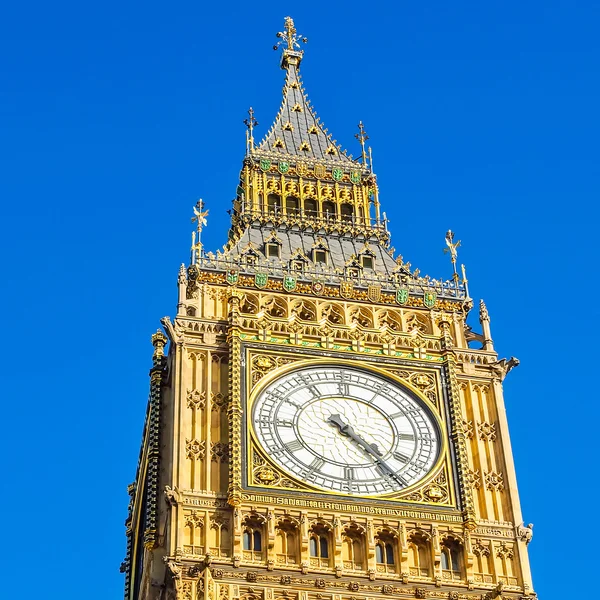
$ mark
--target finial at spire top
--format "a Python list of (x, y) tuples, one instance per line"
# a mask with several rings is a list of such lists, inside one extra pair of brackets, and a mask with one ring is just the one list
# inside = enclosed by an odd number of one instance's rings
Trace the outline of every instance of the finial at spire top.
[(253, 151), (254, 147), (253, 128), (259, 125), (254, 115), (254, 112), (252, 106), (248, 111), (249, 118), (243, 121), (246, 126), (248, 130), (246, 135), (247, 149), (247, 155)]
[(450, 230), (447, 231), (445, 238), (447, 248), (443, 249), (445, 253), (450, 253), (454, 273), (453, 274), (454, 281), (458, 281), (458, 275), (456, 266), (457, 256), (458, 254), (457, 249), (461, 244), (460, 240), (454, 243), (454, 238), (455, 234)]
[(284, 20), (284, 30), (275, 34), (280, 40), (272, 47), (276, 51), (283, 43), (285, 46), (282, 56), (281, 65), (285, 70), (291, 64), (298, 66), (301, 60), (303, 52), (300, 48), (300, 42), (305, 43), (309, 40), (298, 34), (292, 17), (287, 16)]
[(359, 133), (355, 134), (355, 138), (358, 140), (361, 145), (362, 157), (362, 162), (365, 167), (367, 163), (367, 159), (365, 147), (365, 141), (369, 139), (369, 137), (366, 133), (362, 121), (360, 121), (358, 125)]

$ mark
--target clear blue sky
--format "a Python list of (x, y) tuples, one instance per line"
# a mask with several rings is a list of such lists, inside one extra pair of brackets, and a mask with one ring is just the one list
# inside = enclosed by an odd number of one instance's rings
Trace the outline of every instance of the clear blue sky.
[[(445, 231), (451, 227), (462, 241), (459, 259), (467, 265), (473, 297), (487, 300), (497, 349), (502, 356), (516, 355), (522, 363), (505, 381), (506, 398), (525, 520), (535, 524), (531, 555), (536, 588), (544, 600), (564, 597), (564, 560), (581, 573), (594, 571), (587, 553), (598, 554), (585, 534), (563, 542), (560, 519), (564, 507), (596, 498), (598, 420), (597, 359), (584, 334), (598, 330), (597, 209), (600, 187), (600, 35), (600, 4), (591, 1), (417, 2), (303, 2), (291, 8), (282, 2), (128, 3), (14, 2), (4, 7), (0, 31), (1, 172), (4, 347), (2, 466), (5, 553), (12, 558), (3, 596), (42, 585), (45, 598), (121, 598), (123, 577), (117, 571), (125, 551), (126, 486), (134, 477), (147, 394), (151, 350), (149, 339), (161, 316), (175, 313), (177, 267), (188, 258), (193, 203), (202, 196), (210, 210), (205, 245), (214, 249), (225, 241), (228, 209), (243, 156), (245, 110), (253, 105), (263, 134), (278, 109), (283, 75), (271, 46), (289, 10), (308, 41), (302, 74), (312, 102), (334, 136), (356, 155), (355, 126), (361, 118), (367, 127), (395, 247), (425, 275), (450, 276), (450, 263), (442, 252)], [(587, 513), (566, 516), (566, 536), (582, 531)]]

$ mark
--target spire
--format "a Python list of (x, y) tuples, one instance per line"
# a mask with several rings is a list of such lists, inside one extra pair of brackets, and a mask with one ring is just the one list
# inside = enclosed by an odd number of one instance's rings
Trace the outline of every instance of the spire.
[(283, 100), (279, 111), (271, 128), (255, 151), (284, 156), (284, 155), (337, 163), (355, 164), (323, 125), (311, 105), (303, 86), (299, 73), (299, 65), (304, 54), (299, 43), (308, 41), (298, 35), (293, 20), (286, 16), (284, 30), (276, 35), (280, 40), (273, 49), (285, 46), (282, 53), (281, 66), (286, 72), (286, 80), (283, 89)]

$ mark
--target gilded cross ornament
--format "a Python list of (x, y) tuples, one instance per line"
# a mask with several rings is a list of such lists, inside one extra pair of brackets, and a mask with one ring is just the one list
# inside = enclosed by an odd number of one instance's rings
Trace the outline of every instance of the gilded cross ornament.
[(253, 107), (250, 107), (248, 111), (249, 117), (243, 121), (247, 128), (246, 138), (247, 150), (247, 154), (253, 151), (254, 147), (253, 128), (259, 124), (254, 115)]
[(366, 165), (367, 161), (366, 149), (365, 148), (365, 143), (370, 137), (367, 135), (362, 121), (360, 121), (358, 125), (359, 133), (355, 134), (355, 137), (359, 142), (361, 146), (361, 156), (363, 165)]
[(455, 242), (454, 243), (454, 238), (455, 234), (449, 229), (445, 237), (447, 248), (444, 249), (444, 252), (450, 254), (452, 264), (454, 273), (453, 277), (455, 281), (458, 280), (458, 275), (456, 266), (457, 256), (458, 255), (457, 250), (461, 243), (460, 240)]
[(201, 234), (203, 228), (207, 223), (206, 217), (208, 214), (209, 210), (203, 211), (204, 203), (202, 199), (199, 199), (193, 209), (194, 213), (194, 217), (191, 218), (191, 222), (196, 224), (196, 231), (192, 232), (192, 264), (195, 264), (195, 259), (199, 257), (202, 251)]
[(284, 29), (282, 32), (278, 32), (276, 36), (281, 39), (272, 48), (277, 51), (281, 44), (285, 44), (286, 50), (295, 51), (300, 48), (300, 41), (305, 43), (309, 40), (305, 37), (301, 37), (297, 32), (292, 18), (288, 16), (284, 18)]

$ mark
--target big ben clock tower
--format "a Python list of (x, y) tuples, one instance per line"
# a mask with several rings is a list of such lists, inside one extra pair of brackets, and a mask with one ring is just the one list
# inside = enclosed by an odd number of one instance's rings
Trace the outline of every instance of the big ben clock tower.
[(285, 77), (282, 105), (262, 142), (254, 141), (256, 122), (251, 111), (247, 121), (247, 149), (233, 206), (228, 242), (221, 251), (205, 251), (200, 238), (207, 212), (201, 201), (195, 206), (195, 232), (190, 263), (179, 270), (177, 316), (152, 337), (154, 349), (147, 415), (135, 482), (130, 486), (125, 583), (125, 600), (383, 600), (387, 598), (509, 599), (534, 598), (527, 554), (532, 529), (522, 521), (502, 392), (502, 379), (518, 361), (499, 359), (494, 350), (486, 306), (479, 303), (480, 334), (465, 325), (472, 304), (464, 271), (456, 268), (458, 243), (450, 231), (445, 238), (455, 272), (448, 282), (425, 277), (394, 255), (362, 124), (357, 135), (362, 155), (355, 161), (332, 138), (310, 104), (298, 73), (303, 54), (293, 20), (288, 17), (279, 36)]

